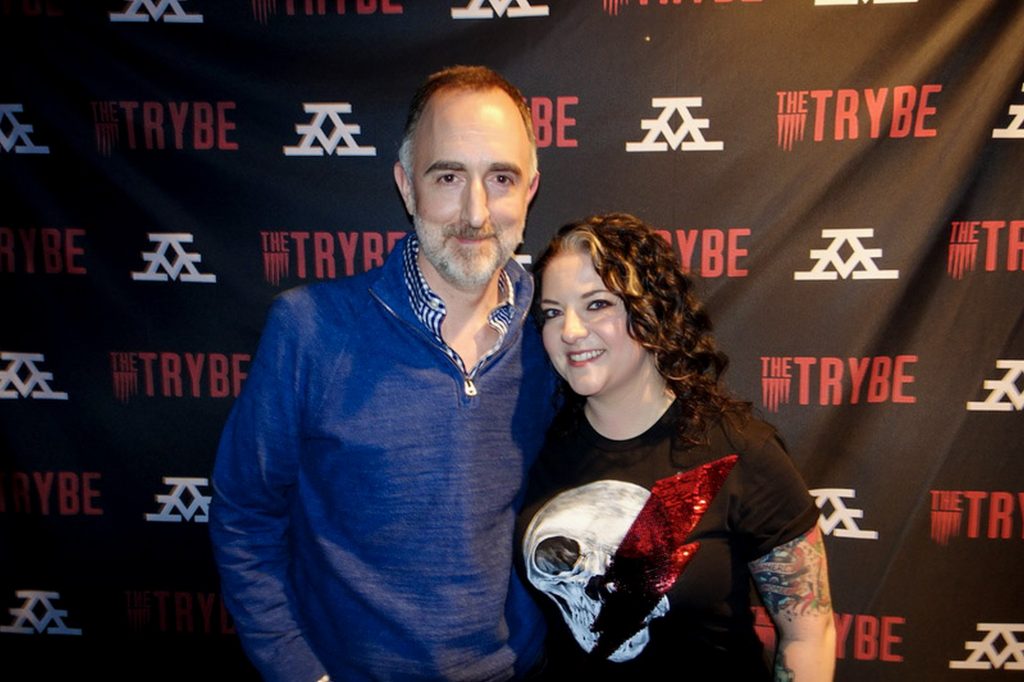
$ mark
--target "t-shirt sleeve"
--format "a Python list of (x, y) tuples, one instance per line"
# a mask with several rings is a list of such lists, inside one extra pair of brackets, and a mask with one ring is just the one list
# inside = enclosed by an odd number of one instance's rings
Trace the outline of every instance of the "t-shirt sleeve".
[(741, 455), (741, 490), (738, 518), (739, 529), (748, 538), (746, 562), (757, 559), (776, 547), (798, 537), (813, 527), (818, 517), (818, 510), (791, 458), (780, 438), (770, 426), (755, 421), (753, 428), (748, 430), (748, 437)]

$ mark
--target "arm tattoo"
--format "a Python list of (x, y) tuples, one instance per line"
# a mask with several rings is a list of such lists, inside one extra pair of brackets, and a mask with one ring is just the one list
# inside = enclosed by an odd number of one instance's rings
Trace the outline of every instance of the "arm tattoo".
[(815, 526), (804, 535), (777, 547), (750, 564), (751, 573), (766, 607), (774, 617), (782, 616), (789, 620), (796, 616), (829, 613), (831, 605), (823, 540), (819, 528)]
[(776, 658), (774, 666), (774, 682), (794, 682), (794, 672), (786, 666), (784, 653), (780, 652)]

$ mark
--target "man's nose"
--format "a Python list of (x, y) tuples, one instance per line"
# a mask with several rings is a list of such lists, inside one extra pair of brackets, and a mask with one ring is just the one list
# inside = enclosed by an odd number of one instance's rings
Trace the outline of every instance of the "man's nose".
[(472, 180), (467, 185), (463, 198), (462, 217), (465, 223), (474, 228), (482, 228), (487, 222), (489, 217), (488, 200), (486, 189), (482, 180)]

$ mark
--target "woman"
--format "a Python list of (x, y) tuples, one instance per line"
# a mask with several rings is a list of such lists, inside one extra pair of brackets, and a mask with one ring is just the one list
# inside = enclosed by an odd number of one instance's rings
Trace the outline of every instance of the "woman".
[(583, 672), (616, 677), (642, 672), (671, 673), (688, 680), (766, 680), (772, 677), (753, 624), (751, 582), (779, 630), (774, 666), (776, 680), (831, 680), (833, 674), (835, 638), (823, 542), (816, 524), (818, 512), (774, 429), (750, 415), (749, 405), (729, 398), (718, 382), (728, 360), (715, 347), (708, 318), (666, 242), (635, 216), (609, 213), (563, 227), (535, 265), (543, 340), (553, 365), (563, 380), (565, 404), (534, 470), (522, 518), (524, 570), (531, 584), (551, 599), (540, 599), (551, 611), (550, 677), (580, 676)]

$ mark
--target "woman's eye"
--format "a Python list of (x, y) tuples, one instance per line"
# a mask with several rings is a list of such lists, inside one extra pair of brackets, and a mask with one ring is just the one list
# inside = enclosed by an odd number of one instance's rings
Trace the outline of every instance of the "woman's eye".
[(590, 310), (599, 310), (614, 305), (613, 302), (602, 299), (595, 299), (588, 304), (587, 309)]
[(547, 309), (542, 309), (541, 314), (543, 319), (546, 320), (552, 319), (556, 317), (561, 314), (560, 310), (553, 308), (545, 308)]

